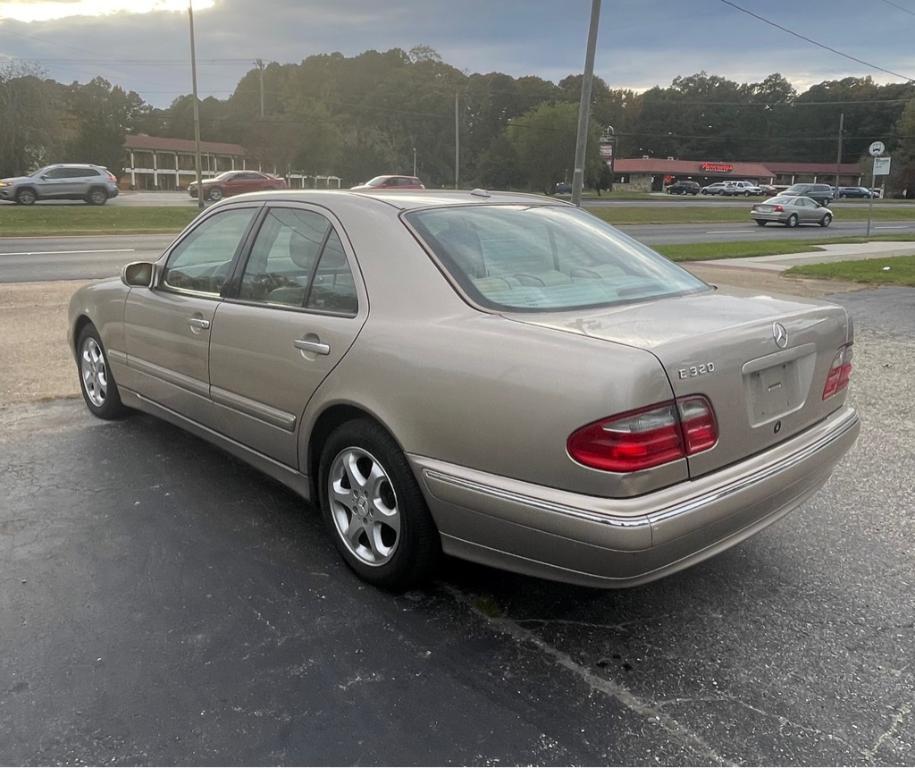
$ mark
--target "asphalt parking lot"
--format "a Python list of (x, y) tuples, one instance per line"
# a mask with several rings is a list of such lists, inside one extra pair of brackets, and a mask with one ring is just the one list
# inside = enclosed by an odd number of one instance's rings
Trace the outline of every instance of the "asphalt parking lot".
[(544, 582), (452, 561), (429, 589), (397, 596), (363, 586), (341, 564), (316, 515), (294, 495), (205, 443), (140, 414), (116, 423), (95, 422), (76, 399), (0, 407), (0, 634), (0, 763), (324, 764), (915, 764), (915, 418), (915, 289), (889, 288), (837, 295), (856, 319), (857, 339), (851, 398), (863, 417), (862, 437), (824, 489), (795, 513), (743, 544), (678, 576), (625, 592), (600, 592)]

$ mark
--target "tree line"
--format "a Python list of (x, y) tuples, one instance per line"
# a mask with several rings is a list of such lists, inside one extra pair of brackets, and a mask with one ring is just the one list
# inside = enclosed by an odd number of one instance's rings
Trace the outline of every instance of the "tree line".
[[(411, 50), (369, 51), (349, 58), (339, 53), (313, 55), (296, 64), (273, 63), (246, 72), (228, 99), (207, 98), (199, 101), (202, 139), (239, 143), (267, 166), (316, 174), (334, 174), (353, 184), (383, 173), (412, 173), (414, 149), (418, 173), (429, 186), (450, 186), (454, 181), (455, 107), (461, 132), (461, 185), (542, 190), (571, 177), (581, 76), (572, 74), (556, 84), (535, 76), (513, 77), (502, 73), (468, 74), (444, 62), (434, 50), (422, 45)], [(877, 84), (869, 77), (824, 81), (799, 93), (780, 73), (756, 83), (740, 83), (701, 71), (640, 93), (611, 87), (595, 77), (586, 179), (591, 186), (607, 185), (608, 175), (598, 156), (597, 138), (607, 125), (614, 126), (618, 157), (644, 156), (725, 161), (745, 160), (824, 162), (836, 161), (840, 113), (844, 114), (842, 162), (859, 162), (874, 139), (883, 139), (894, 158), (890, 189), (915, 191), (915, 83)], [(54, 82), (33, 69), (10, 64), (0, 69), (0, 176), (22, 173), (49, 161), (97, 162), (117, 172), (124, 166), (123, 137), (131, 131), (185, 139), (193, 136), (193, 99), (188, 95), (176, 98), (168, 108), (153, 108), (137, 94), (97, 78), (86, 84)]]

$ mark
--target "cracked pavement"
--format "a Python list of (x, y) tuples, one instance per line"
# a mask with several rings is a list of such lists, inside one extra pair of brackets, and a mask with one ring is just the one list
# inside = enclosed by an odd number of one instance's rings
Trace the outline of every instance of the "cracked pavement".
[(450, 560), (430, 589), (396, 596), (362, 585), (342, 564), (313, 510), (285, 489), (203, 442), (142, 414), (117, 423), (96, 422), (76, 399), (0, 407), (0, 763), (229, 764), (842, 764), (915, 765), (915, 417), (915, 289), (888, 288), (836, 295), (855, 317), (857, 333), (851, 397), (863, 416), (861, 439), (823, 490), (784, 520), (710, 561), (651, 585), (616, 593), (579, 589)]

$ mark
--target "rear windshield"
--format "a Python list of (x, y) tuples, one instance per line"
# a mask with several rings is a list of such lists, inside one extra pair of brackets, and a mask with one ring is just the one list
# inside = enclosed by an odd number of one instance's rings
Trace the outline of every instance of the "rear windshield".
[(479, 205), (429, 209), (410, 212), (404, 216), (449, 273), (473, 301), (488, 308), (529, 311), (561, 310), (603, 306), (707, 290), (709, 286), (642, 244), (626, 236), (589, 213), (563, 206)]

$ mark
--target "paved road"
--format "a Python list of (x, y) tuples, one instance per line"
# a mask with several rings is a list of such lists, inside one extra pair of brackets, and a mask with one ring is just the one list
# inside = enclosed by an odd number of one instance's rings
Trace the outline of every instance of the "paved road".
[(915, 764), (915, 565), (911, 550), (915, 535), (915, 422), (909, 417), (915, 373), (915, 290), (885, 289), (841, 295), (858, 328), (852, 396), (864, 419), (860, 442), (821, 492), (788, 518), (718, 558), (657, 583), (617, 593), (576, 589), (452, 561), (434, 586), (398, 597), (363, 586), (343, 568), (313, 511), (287, 491), (208, 445), (152, 418), (137, 416), (114, 424), (94, 421), (75, 400), (0, 410), (0, 628), (0, 764), (259, 764), (312, 763), (335, 764)]
[[(122, 266), (128, 262), (156, 258), (172, 240), (172, 236), (148, 235), (125, 236), (22, 238), (0, 238), (0, 282), (18, 282), (101, 278), (118, 274)], [(645, 243), (652, 245), (678, 243), (717, 242), (772, 239), (813, 239), (828, 236), (864, 235), (863, 223), (836, 222), (827, 230), (817, 227), (802, 227), (791, 231), (778, 227), (761, 228), (751, 223), (721, 224), (684, 224), (621, 226), (622, 230)], [(872, 231), (876, 234), (915, 234), (915, 221), (880, 222)]]
[[(109, 199), (107, 205), (122, 207), (140, 206), (144, 207), (151, 206), (197, 206), (197, 201), (185, 192), (127, 192), (120, 193), (116, 198)], [(86, 206), (85, 202), (81, 200), (45, 200), (39, 201), (35, 205), (46, 206), (73, 205)], [(0, 201), (0, 206), (15, 206), (14, 202)]]

